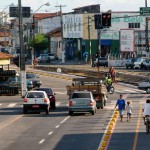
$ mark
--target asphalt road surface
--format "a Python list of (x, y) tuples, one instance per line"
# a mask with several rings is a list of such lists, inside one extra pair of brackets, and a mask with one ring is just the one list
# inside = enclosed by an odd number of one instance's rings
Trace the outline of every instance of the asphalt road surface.
[(117, 99), (119, 98), (119, 94), (123, 94), (124, 97), (126, 97), (126, 101), (132, 102), (133, 109), (133, 113), (131, 121), (129, 122), (126, 121), (126, 113), (125, 115), (123, 123), (118, 119), (114, 130), (112, 134), (108, 144), (107, 149), (112, 150), (128, 150), (132, 149), (136, 150), (149, 150), (150, 144), (149, 140), (150, 136), (146, 134), (145, 129), (145, 125), (143, 124), (142, 115), (141, 109), (146, 100), (149, 95), (143, 91), (139, 90), (134, 87), (118, 83), (114, 84), (115, 88), (115, 94), (108, 95), (108, 99), (107, 106), (103, 110), (99, 108), (94, 116), (90, 114), (86, 113), (85, 114), (79, 113), (72, 116), (68, 116), (68, 97), (66, 94), (66, 90), (65, 86), (71, 82), (64, 79), (55, 78), (43, 76), (40, 76), (42, 83), (42, 87), (52, 87), (56, 95), (57, 102), (56, 105), (56, 110), (50, 110), (50, 115), (45, 115), (45, 113), (33, 112), (29, 113), (25, 115), (22, 112), (22, 105), (23, 99), (18, 96), (1, 96), (0, 99), (0, 149), (3, 150), (69, 150), (97, 150), (102, 139), (104, 133), (114, 111), (114, 107)]

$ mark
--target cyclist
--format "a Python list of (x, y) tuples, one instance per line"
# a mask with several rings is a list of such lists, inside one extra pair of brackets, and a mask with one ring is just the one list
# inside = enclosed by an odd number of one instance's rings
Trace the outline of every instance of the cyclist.
[(143, 107), (143, 115), (144, 123), (145, 125), (145, 120), (146, 116), (150, 116), (150, 99), (147, 99), (146, 102)]
[(110, 90), (113, 82), (112, 81), (111, 76), (107, 76), (109, 77), (105, 79), (106, 86), (108, 93)]

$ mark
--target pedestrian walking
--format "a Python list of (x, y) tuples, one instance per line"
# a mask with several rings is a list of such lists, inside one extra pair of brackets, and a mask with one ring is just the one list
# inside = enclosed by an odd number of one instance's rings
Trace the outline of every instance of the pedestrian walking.
[(91, 66), (94, 67), (94, 58), (95, 60), (94, 55), (92, 55), (91, 60)]
[(129, 101), (128, 101), (126, 106), (127, 116), (127, 121), (130, 121), (131, 120), (132, 110), (132, 106), (131, 106)]
[(126, 103), (124, 99), (123, 98), (122, 94), (120, 94), (120, 98), (117, 100), (115, 108), (118, 106), (119, 114), (120, 114), (120, 118), (121, 120), (119, 121), (123, 122), (123, 116), (125, 108)]
[(85, 62), (87, 65), (88, 61), (88, 54), (86, 54), (85, 57)]
[(111, 75), (112, 81), (115, 82), (116, 82), (116, 72), (115, 68), (111, 67), (110, 66), (109, 72)]
[(34, 70), (35, 68), (35, 66), (38, 65), (38, 61), (36, 57), (34, 57), (33, 64)]

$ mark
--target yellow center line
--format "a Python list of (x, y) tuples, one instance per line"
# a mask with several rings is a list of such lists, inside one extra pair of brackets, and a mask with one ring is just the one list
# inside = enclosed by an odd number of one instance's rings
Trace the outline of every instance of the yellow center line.
[(138, 134), (140, 125), (140, 121), (142, 112), (142, 106), (140, 106), (140, 110), (139, 111), (137, 124), (135, 132), (135, 136), (133, 146), (133, 150), (136, 150), (137, 142), (138, 138)]
[(8, 122), (7, 124), (0, 126), (0, 130), (8, 126), (13, 123), (17, 120), (21, 118), (23, 115), (22, 115), (20, 116), (19, 116)]

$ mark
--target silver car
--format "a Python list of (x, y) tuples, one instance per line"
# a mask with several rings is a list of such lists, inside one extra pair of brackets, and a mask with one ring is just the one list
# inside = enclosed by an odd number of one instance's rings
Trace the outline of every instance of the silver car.
[(69, 101), (69, 115), (71, 115), (76, 112), (90, 112), (93, 116), (96, 112), (96, 101), (95, 101), (93, 96), (91, 92), (87, 91), (75, 91), (77, 92), (73, 92), (73, 93), (70, 100)]

